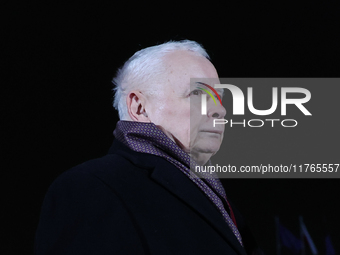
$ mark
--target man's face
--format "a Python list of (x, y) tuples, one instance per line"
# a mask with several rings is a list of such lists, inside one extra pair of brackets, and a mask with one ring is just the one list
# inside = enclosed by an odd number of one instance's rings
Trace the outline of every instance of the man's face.
[[(219, 102), (216, 106), (212, 100), (208, 95), (207, 100), (207, 115), (201, 115), (201, 98), (202, 90), (198, 89), (195, 84), (190, 84), (190, 78), (212, 78), (211, 80), (218, 81), (218, 75), (214, 67), (209, 60), (201, 56), (197, 56), (190, 52), (186, 51), (176, 51), (165, 56), (164, 62), (167, 72), (159, 86), (155, 85), (152, 96), (147, 96), (145, 108), (150, 120), (160, 128), (185, 151), (191, 155), (199, 164), (205, 164), (211, 156), (217, 152), (223, 139), (224, 125), (217, 125), (214, 129), (213, 124), (213, 118), (224, 118), (226, 112)], [(212, 86), (215, 84), (208, 84)]]

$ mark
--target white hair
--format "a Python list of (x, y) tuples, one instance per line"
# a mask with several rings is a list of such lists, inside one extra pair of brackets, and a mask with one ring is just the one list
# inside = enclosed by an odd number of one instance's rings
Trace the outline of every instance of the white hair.
[(145, 92), (152, 89), (152, 84), (157, 76), (165, 73), (164, 65), (162, 65), (162, 57), (167, 54), (174, 51), (181, 50), (191, 51), (195, 54), (209, 59), (209, 56), (203, 47), (198, 42), (187, 40), (183, 40), (181, 41), (171, 41), (158, 45), (146, 48), (136, 52), (133, 56), (128, 59), (120, 69), (118, 69), (116, 76), (112, 81), (115, 86), (113, 90), (115, 92), (113, 106), (118, 111), (120, 120), (129, 119), (129, 117), (126, 102), (126, 97), (129, 92), (135, 89), (139, 89), (143, 88)]

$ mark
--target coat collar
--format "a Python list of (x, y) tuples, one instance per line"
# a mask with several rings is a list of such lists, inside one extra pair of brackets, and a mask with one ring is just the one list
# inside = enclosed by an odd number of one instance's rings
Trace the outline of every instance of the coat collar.
[(116, 139), (109, 151), (109, 154), (118, 154), (126, 158), (137, 166), (150, 169), (153, 169), (151, 175), (152, 180), (156, 182), (172, 193), (189, 206), (210, 224), (229, 244), (232, 247), (241, 255), (247, 255), (243, 247), (242, 247), (218, 210), (214, 205), (195, 184), (178, 169), (168, 161), (160, 157), (154, 155), (132, 151), (127, 147), (118, 141)]

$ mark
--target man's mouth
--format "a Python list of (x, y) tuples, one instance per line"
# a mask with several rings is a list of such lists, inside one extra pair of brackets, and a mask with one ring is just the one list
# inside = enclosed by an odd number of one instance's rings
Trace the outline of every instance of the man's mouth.
[(211, 133), (218, 134), (223, 134), (223, 131), (221, 130), (201, 130), (201, 132)]

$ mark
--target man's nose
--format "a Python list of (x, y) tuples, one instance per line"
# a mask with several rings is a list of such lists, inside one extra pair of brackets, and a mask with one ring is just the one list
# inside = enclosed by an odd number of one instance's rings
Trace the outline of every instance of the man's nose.
[(226, 109), (219, 103), (216, 104), (218, 105), (210, 105), (209, 109), (208, 110), (208, 116), (214, 118), (224, 118), (224, 117), (226, 114)]

